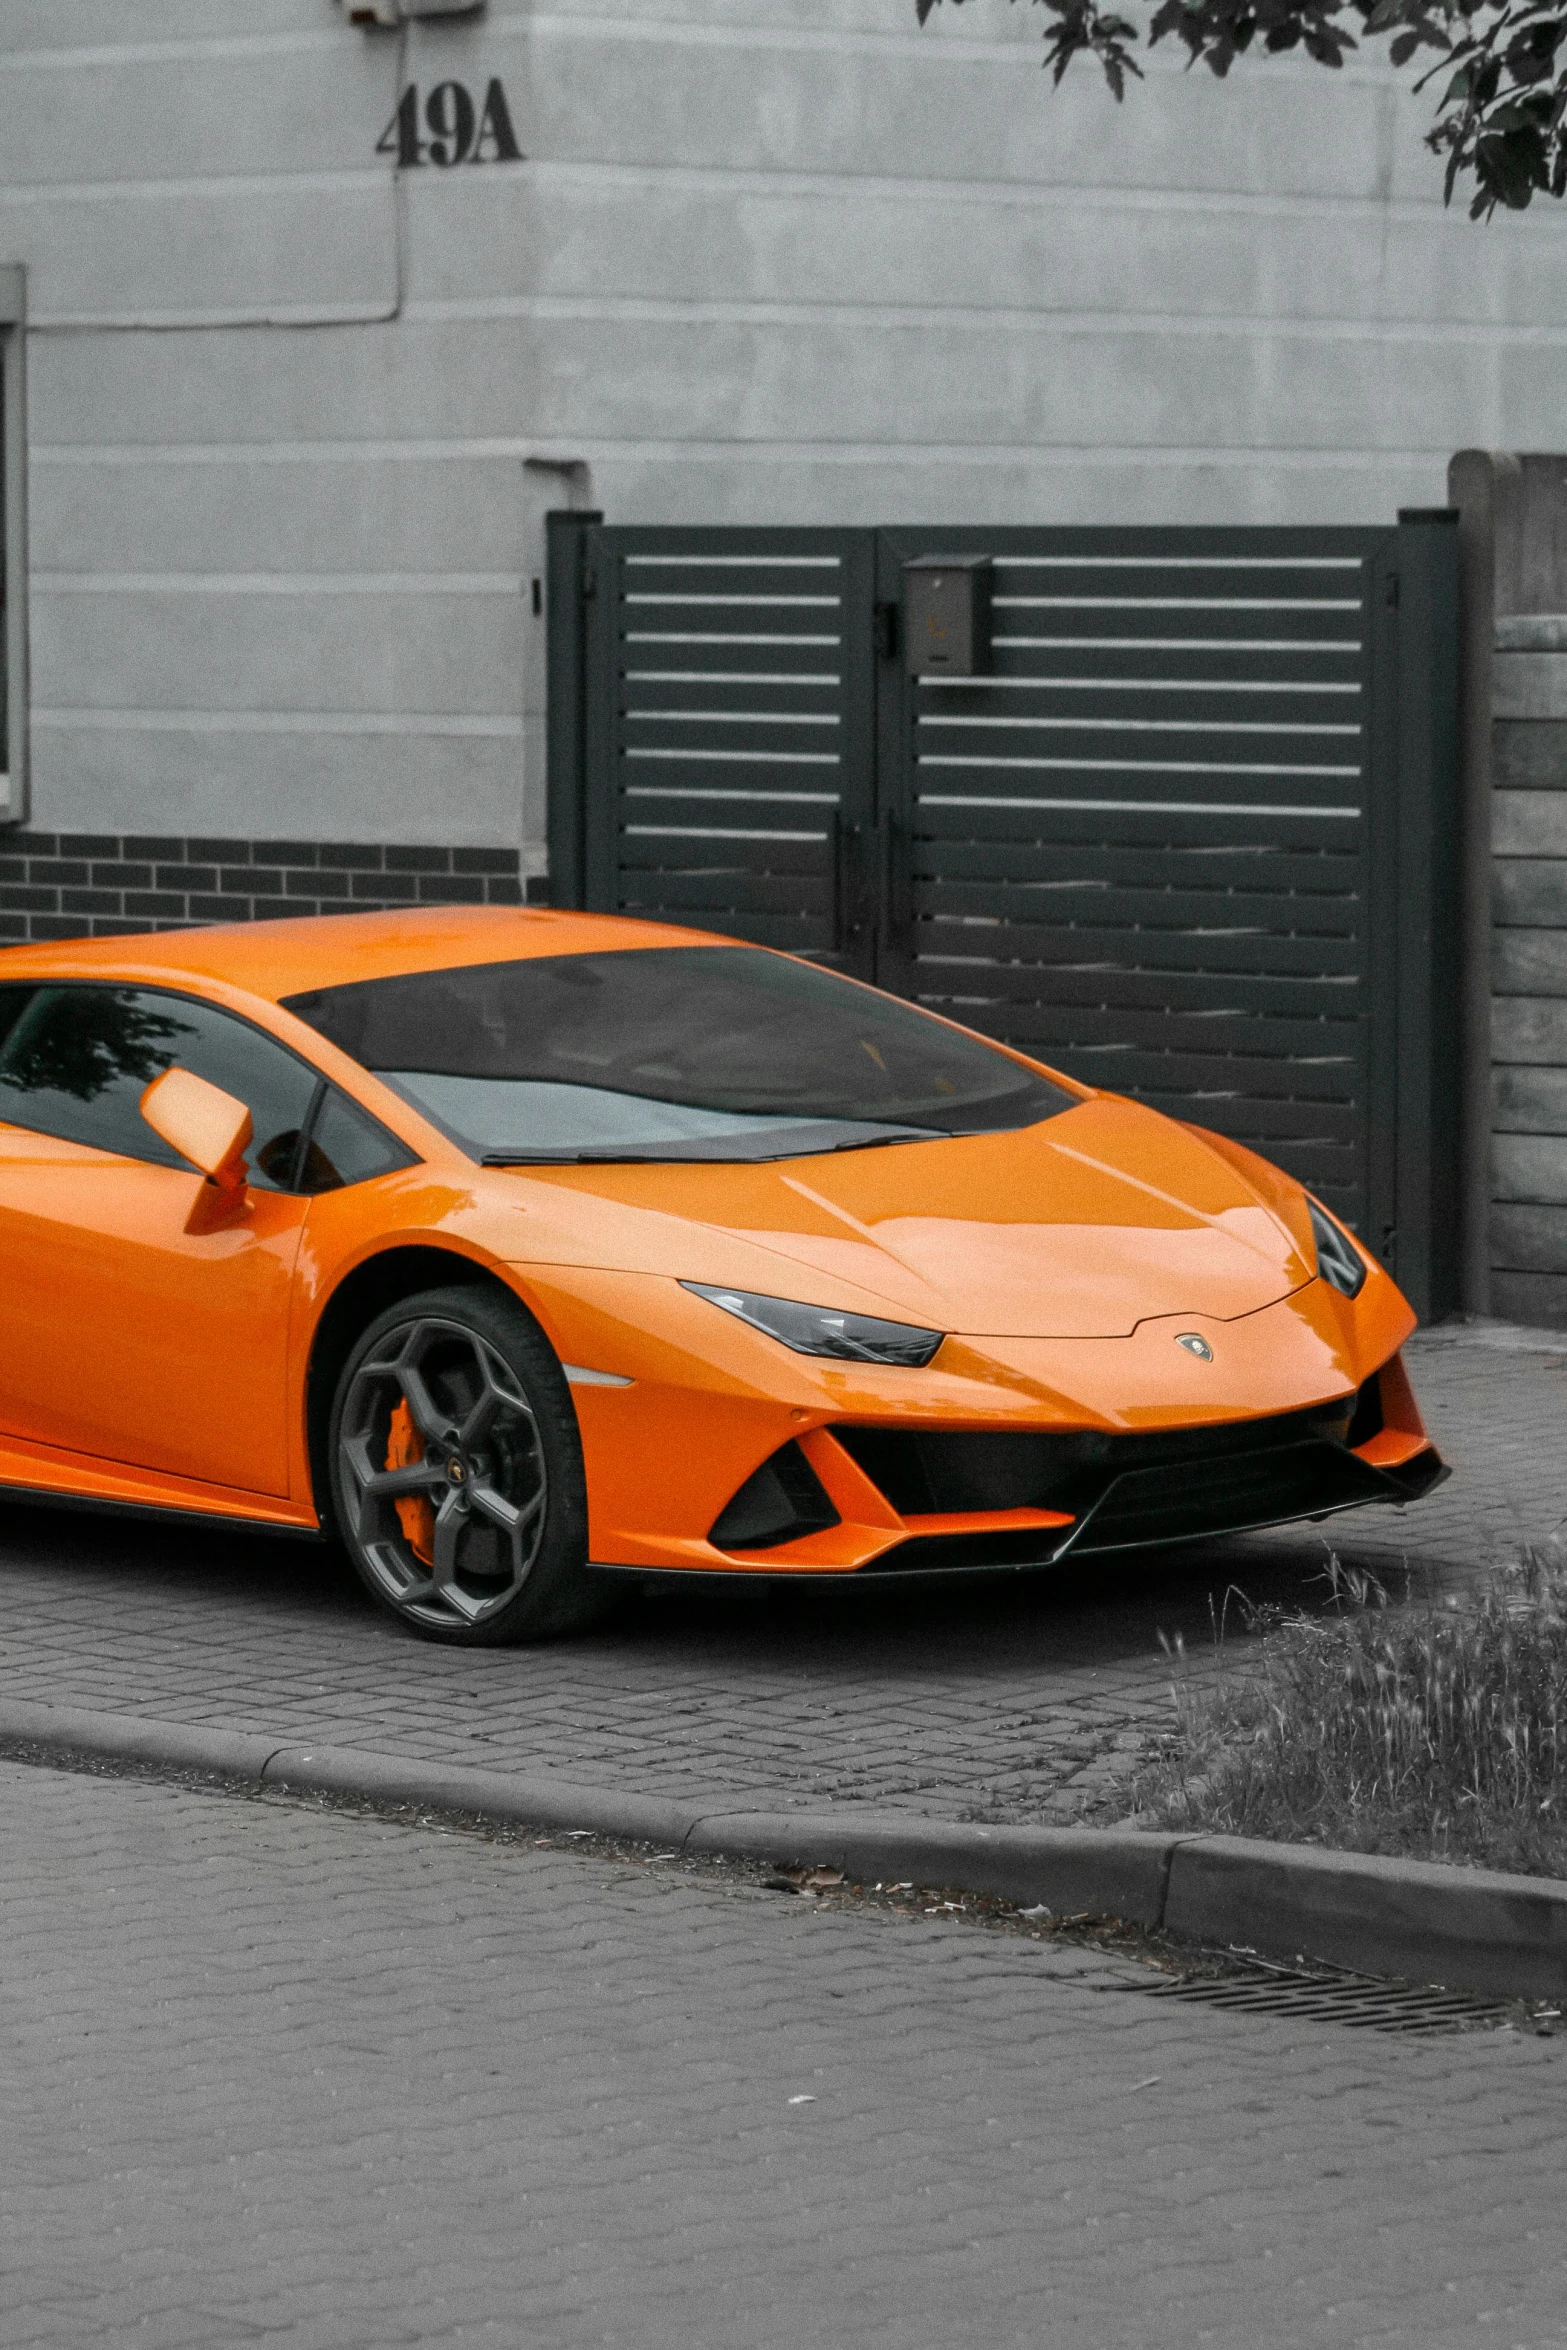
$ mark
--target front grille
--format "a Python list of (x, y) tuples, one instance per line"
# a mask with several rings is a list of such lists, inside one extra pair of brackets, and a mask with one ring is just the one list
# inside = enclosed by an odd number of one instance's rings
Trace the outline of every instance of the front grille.
[(1132, 1471), (1164, 1472), (1222, 1461), (1311, 1441), (1345, 1442), (1357, 1400), (1353, 1395), (1294, 1413), (1200, 1427), (1121, 1434), (924, 1432), (835, 1425), (831, 1432), (902, 1516), (1026, 1508), (1059, 1509), (1080, 1517), (1100, 1499), (1111, 1479)]
[(1140, 1469), (1115, 1477), (1090, 1515), (1072, 1550), (1079, 1554), (1185, 1540), (1195, 1536), (1242, 1530), (1330, 1512), (1387, 1496), (1386, 1484), (1380, 1473), (1337, 1444), (1317, 1441), (1194, 1462), (1190, 1476), (1172, 1476), (1168, 1469)]

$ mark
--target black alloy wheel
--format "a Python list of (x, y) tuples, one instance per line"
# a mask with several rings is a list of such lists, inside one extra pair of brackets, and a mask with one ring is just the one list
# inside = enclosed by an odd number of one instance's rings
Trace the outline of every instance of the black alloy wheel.
[(575, 1411), (559, 1363), (537, 1324), (519, 1302), (486, 1288), (456, 1286), (414, 1296), (384, 1313), (365, 1331), (342, 1370), (334, 1399), (329, 1438), (333, 1505), (339, 1531), (363, 1582), (379, 1603), (426, 1637), (471, 1645), (496, 1645), (585, 1627), (606, 1612), (605, 1584), (588, 1569), (586, 1490)]

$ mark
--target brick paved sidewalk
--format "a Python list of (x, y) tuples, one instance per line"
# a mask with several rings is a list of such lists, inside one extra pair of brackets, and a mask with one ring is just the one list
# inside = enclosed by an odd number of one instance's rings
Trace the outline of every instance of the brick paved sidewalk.
[(0, 1978), (3, 1984), (0, 2344), (194, 2350), (264, 2341), (302, 2350), (483, 2343), (510, 2350), (931, 2350), (978, 2343), (999, 2350), (1458, 2350), (1544, 2350), (1567, 2342), (1567, 2269), (1559, 2214), (1567, 2043), (1505, 2031), (1414, 2041), (1294, 2017), (1229, 2014), (1151, 1995), (1129, 1961), (927, 1918), (831, 1912), (753, 1886), (277, 1804), (0, 1764)]
[(639, 1599), (606, 1632), (537, 1649), (463, 1653), (419, 1642), (376, 1613), (342, 1565), (320, 1549), (15, 1507), (0, 1543), (0, 1693), (500, 1768), (553, 1770), (574, 1780), (679, 1797), (890, 1804), (949, 1818), (1059, 1821), (1096, 1804), (1169, 1704), (1161, 1629), (1200, 1649), (1228, 1587), (1282, 1602), (1309, 1595), (1330, 1538), (1344, 1560), (1429, 1591), (1460, 1583), (1523, 1542), (1543, 1540), (1567, 1519), (1567, 1356), (1552, 1341), (1496, 1329), (1423, 1336), (1410, 1359), (1433, 1432), (1456, 1470), (1451, 1484), (1404, 1516), (1369, 1510), (1333, 1523), (1117, 1567), (909, 1595), (886, 1587)]

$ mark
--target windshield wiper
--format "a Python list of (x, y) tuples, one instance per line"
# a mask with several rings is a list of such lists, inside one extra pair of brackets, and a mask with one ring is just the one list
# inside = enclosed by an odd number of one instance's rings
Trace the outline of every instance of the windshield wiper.
[(806, 1153), (798, 1155), (818, 1155), (883, 1147), (894, 1144), (935, 1139), (953, 1139), (948, 1129), (910, 1128), (867, 1137), (853, 1138), (823, 1147), (822, 1153)]
[(480, 1157), (480, 1165), (487, 1167), (508, 1167), (534, 1165), (603, 1165), (653, 1163), (667, 1163), (686, 1154), (664, 1150), (641, 1150), (608, 1147), (600, 1150), (547, 1149), (487, 1152)]
[(699, 1164), (758, 1164), (781, 1159), (833, 1154), (923, 1140), (952, 1138), (947, 1129), (909, 1128), (813, 1145), (796, 1142), (764, 1150), (737, 1150), (698, 1146), (604, 1146), (599, 1148), (486, 1151), (479, 1160), (482, 1166), (499, 1168), (538, 1165)]

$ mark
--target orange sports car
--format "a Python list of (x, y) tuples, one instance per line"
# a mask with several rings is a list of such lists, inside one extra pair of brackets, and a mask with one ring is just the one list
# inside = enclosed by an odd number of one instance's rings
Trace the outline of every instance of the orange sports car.
[(1415, 1317), (1387, 1274), (1301, 1186), (1242, 1147), (1079, 1084), (926, 1011), (789, 956), (662, 925), (542, 910), (463, 909), (292, 921), (11, 949), (0, 955), (0, 1482), (30, 1494), (338, 1535), (375, 1599), (424, 1634), (478, 1644), (538, 1635), (589, 1621), (627, 1572), (797, 1576), (1032, 1567), (1419, 1497), (1442, 1475), (1398, 1355)]

